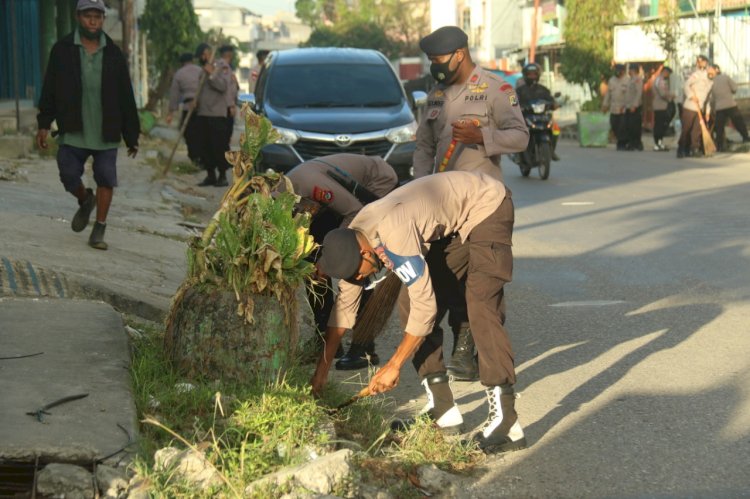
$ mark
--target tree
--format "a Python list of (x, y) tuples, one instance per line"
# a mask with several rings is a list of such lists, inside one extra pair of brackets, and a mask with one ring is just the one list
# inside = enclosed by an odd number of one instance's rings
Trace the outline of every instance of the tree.
[(172, 76), (178, 63), (179, 54), (186, 52), (193, 52), (204, 35), (201, 30), (193, 7), (192, 0), (147, 0), (143, 15), (140, 20), (140, 24), (147, 34), (150, 59), (150, 73), (155, 76), (156, 86), (150, 89), (146, 109), (151, 111), (155, 110), (158, 102), (168, 90)]
[(390, 58), (398, 56), (400, 52), (400, 47), (398, 43), (390, 39), (382, 28), (374, 23), (356, 20), (332, 27), (325, 26), (317, 28), (312, 32), (308, 41), (300, 45), (307, 47), (341, 47), (364, 48), (378, 50)]
[(599, 86), (601, 79), (611, 72), (611, 65), (613, 61), (613, 38), (614, 24), (622, 15), (623, 0), (567, 0), (566, 5), (568, 14), (566, 18), (563, 32), (565, 43), (561, 58), (561, 72), (566, 79), (571, 82), (587, 85), (594, 96), (599, 96)]

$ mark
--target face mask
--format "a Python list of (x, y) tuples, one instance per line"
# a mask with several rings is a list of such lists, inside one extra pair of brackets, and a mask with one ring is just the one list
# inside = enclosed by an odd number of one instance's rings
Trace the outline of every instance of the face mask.
[(362, 257), (379, 270), (374, 273), (361, 280), (347, 279), (345, 281), (351, 284), (360, 285), (364, 287), (364, 289), (369, 290), (374, 289), (376, 285), (387, 277), (388, 270), (377, 258), (375, 261)]
[(79, 35), (89, 40), (97, 40), (100, 38), (102, 30), (97, 30), (97, 31), (93, 33), (82, 27), (79, 27)]
[(460, 66), (460, 62), (457, 68), (451, 71), (449, 68), (451, 60), (456, 53), (455, 51), (445, 63), (441, 63), (433, 62), (430, 67), (431, 74), (435, 79), (439, 83), (450, 83), (454, 77)]

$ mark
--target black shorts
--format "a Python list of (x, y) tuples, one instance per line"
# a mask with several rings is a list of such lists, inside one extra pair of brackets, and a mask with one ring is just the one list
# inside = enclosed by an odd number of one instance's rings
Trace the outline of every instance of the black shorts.
[(93, 171), (96, 184), (101, 187), (117, 187), (116, 161), (117, 155), (117, 149), (96, 150), (80, 148), (68, 145), (61, 145), (58, 150), (57, 161), (60, 179), (66, 191), (75, 193), (81, 183), (81, 178), (84, 172), (84, 165), (89, 156), (93, 156)]

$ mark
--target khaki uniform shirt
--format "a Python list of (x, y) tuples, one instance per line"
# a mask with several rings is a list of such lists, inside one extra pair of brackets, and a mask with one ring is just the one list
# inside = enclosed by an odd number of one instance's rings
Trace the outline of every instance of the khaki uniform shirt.
[(228, 64), (223, 59), (218, 59), (214, 61), (214, 71), (209, 77), (208, 75), (198, 97), (197, 112), (197, 116), (218, 117), (227, 117), (227, 99), (226, 94), (230, 88), (231, 70)]
[(344, 217), (340, 227), (347, 227), (358, 212), (362, 209), (363, 205), (355, 196), (327, 174), (328, 170), (336, 172), (332, 165), (346, 172), (359, 184), (379, 197), (383, 197), (396, 187), (398, 180), (397, 174), (389, 164), (380, 157), (351, 154), (335, 154), (307, 161), (294, 168), (286, 175), (292, 183), (296, 194), (327, 206), (335, 212)]
[[(363, 234), (389, 270), (394, 271), (407, 287), (410, 304), (410, 312), (405, 332), (415, 336), (427, 336), (432, 330), (437, 312), (435, 296), (424, 256), (428, 250), (431, 242), (455, 233), (465, 242), (475, 227), (489, 216), (499, 207), (506, 195), (505, 185), (486, 174), (453, 171), (418, 179), (398, 188), (382, 199), (365, 206), (350, 224), (350, 228), (355, 229)], [(334, 327), (353, 328), (363, 288), (340, 280), (339, 293), (328, 325)]]
[(641, 107), (642, 103), (643, 83), (643, 79), (639, 76), (630, 77), (628, 84), (626, 98), (626, 106), (628, 109)]
[(685, 83), (684, 88), (685, 100), (683, 106), (683, 108), (697, 113), (698, 107), (693, 99), (697, 97), (700, 107), (704, 105), (711, 90), (713, 82), (708, 78), (707, 71), (703, 70), (695, 70)]
[(626, 76), (619, 78), (613, 75), (608, 82), (608, 90), (604, 97), (603, 106), (609, 109), (611, 115), (612, 114), (619, 115), (624, 113), (627, 103), (627, 95), (630, 79)]
[(526, 150), (529, 134), (513, 87), (501, 78), (477, 66), (465, 84), (435, 87), (428, 96), (428, 104), (416, 134), (416, 149), (413, 157), (414, 177), (418, 178), (437, 172), (452, 140), (452, 123), (460, 119), (480, 121), (484, 144), (457, 144), (446, 170), (471, 171), (485, 173), (501, 181), (500, 155)]
[(657, 76), (651, 89), (653, 96), (653, 109), (656, 111), (665, 111), (669, 102), (674, 100), (675, 96), (671, 91), (669, 80), (665, 79), (660, 76)]
[(198, 66), (194, 64), (188, 64), (177, 70), (173, 77), (170, 90), (169, 111), (173, 112), (177, 110), (180, 103), (188, 99), (195, 99), (199, 85), (202, 69)]
[(239, 82), (236, 76), (230, 67), (229, 83), (228, 88), (226, 94), (226, 102), (227, 108), (236, 106), (239, 92)]
[(712, 91), (712, 102), (714, 107), (717, 111), (720, 110), (729, 109), (737, 106), (734, 96), (738, 88), (736, 83), (727, 75), (720, 73), (715, 76), (713, 80)]

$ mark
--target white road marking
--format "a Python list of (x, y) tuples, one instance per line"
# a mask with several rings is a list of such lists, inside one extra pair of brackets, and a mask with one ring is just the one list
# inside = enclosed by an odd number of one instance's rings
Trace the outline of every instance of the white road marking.
[(572, 201), (570, 202), (563, 202), (562, 205), (565, 206), (583, 206), (596, 204), (594, 202), (582, 201)]
[(589, 301), (585, 301), (563, 302), (558, 303), (549, 305), (551, 307), (593, 307), (613, 305), (620, 304), (625, 302), (621, 300), (591, 300)]

